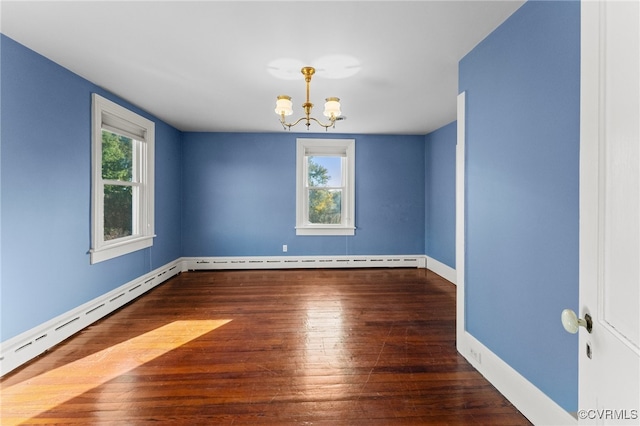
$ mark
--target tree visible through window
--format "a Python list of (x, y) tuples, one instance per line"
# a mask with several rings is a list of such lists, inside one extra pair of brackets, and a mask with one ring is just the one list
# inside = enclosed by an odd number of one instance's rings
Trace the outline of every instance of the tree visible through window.
[(104, 240), (106, 241), (133, 235), (133, 188), (131, 184), (134, 178), (133, 167), (133, 145), (137, 142), (128, 137), (104, 130), (102, 130), (102, 178), (104, 182)]
[[(317, 157), (307, 156), (309, 211), (309, 222), (313, 224), (340, 224), (342, 220), (341, 218), (342, 206), (342, 157)], [(332, 169), (331, 176), (328, 168)]]

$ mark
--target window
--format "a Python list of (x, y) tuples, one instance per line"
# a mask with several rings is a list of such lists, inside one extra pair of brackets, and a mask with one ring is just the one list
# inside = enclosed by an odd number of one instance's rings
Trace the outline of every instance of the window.
[(154, 123), (96, 94), (92, 95), (92, 237), (91, 264), (96, 263), (148, 247), (153, 244), (154, 226)]
[(355, 231), (354, 217), (355, 207), (355, 139), (297, 139), (297, 156), (296, 171), (297, 175), (296, 230), (296, 235), (354, 235)]

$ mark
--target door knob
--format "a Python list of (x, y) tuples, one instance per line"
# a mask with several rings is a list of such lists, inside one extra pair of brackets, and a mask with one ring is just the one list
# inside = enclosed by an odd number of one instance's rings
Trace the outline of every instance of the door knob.
[(593, 324), (591, 316), (587, 312), (584, 319), (578, 318), (576, 314), (573, 310), (569, 309), (562, 310), (561, 319), (562, 323), (566, 331), (573, 334), (577, 333), (579, 326), (585, 327), (588, 332), (591, 333)]

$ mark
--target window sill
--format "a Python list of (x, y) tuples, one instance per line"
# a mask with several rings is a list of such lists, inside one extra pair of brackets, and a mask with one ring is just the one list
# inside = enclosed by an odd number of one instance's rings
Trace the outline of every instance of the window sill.
[(305, 236), (351, 236), (355, 235), (355, 227), (338, 227), (316, 226), (303, 226), (301, 227), (296, 227), (296, 235)]
[(155, 235), (151, 236), (145, 236), (114, 243), (112, 243), (90, 251), (90, 263), (93, 264), (108, 260), (120, 256), (152, 246)]

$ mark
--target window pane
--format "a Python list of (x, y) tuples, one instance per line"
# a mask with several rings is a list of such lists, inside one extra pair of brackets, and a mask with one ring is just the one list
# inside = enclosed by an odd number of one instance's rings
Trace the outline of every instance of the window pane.
[(132, 187), (128, 186), (110, 185), (104, 185), (104, 240), (107, 241), (132, 235), (133, 225), (133, 206)]
[(308, 186), (313, 187), (327, 186), (330, 187), (338, 187), (342, 186), (342, 157), (336, 156), (310, 156), (308, 159)]
[(341, 217), (342, 205), (341, 207), (342, 190), (338, 189), (334, 189), (330, 190), (326, 189), (309, 189), (309, 222), (315, 224), (340, 224), (342, 219)]
[(133, 173), (133, 139), (104, 130), (102, 132), (102, 179), (125, 181), (132, 181)]

